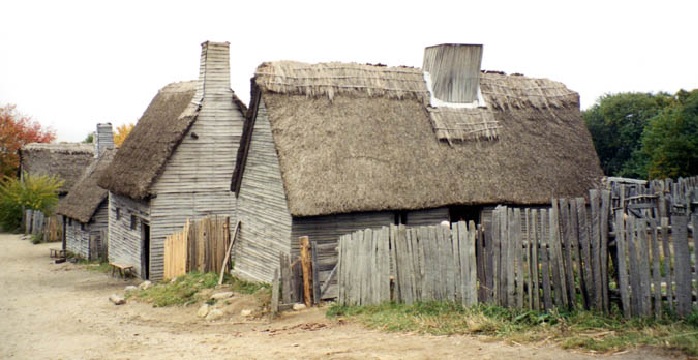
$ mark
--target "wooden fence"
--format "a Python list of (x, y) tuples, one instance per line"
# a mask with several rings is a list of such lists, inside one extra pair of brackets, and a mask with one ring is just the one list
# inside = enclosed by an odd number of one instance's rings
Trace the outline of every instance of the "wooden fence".
[(168, 279), (183, 275), (190, 271), (211, 272), (219, 272), (223, 265), (226, 251), (230, 243), (229, 217), (215, 217), (207, 217), (194, 221), (187, 220), (182, 231), (168, 236), (164, 243), (164, 268), (163, 278)]
[(658, 182), (654, 187), (649, 183), (629, 192), (625, 184), (601, 190), (591, 190), (588, 202), (582, 198), (553, 200), (550, 208), (513, 208), (501, 206), (495, 209), (483, 228), (474, 224), (452, 223), (450, 229), (442, 227), (407, 228), (395, 227), (357, 232), (340, 237), (338, 270), (339, 302), (343, 304), (373, 304), (385, 301), (411, 302), (437, 300), (456, 301), (465, 304), (484, 302), (510, 307), (542, 310), (582, 308), (608, 312), (614, 302), (619, 305), (626, 317), (661, 317), (663, 309), (668, 308), (680, 316), (688, 316), (696, 300), (695, 291), (698, 287), (698, 273), (695, 268), (698, 239), (687, 236), (698, 228), (698, 190), (688, 182), (667, 186)]
[(24, 212), (24, 230), (26, 235), (34, 235), (41, 234), (42, 238), (44, 242), (57, 242), (63, 240), (63, 221), (61, 215), (45, 216), (41, 211), (34, 211), (29, 209)]

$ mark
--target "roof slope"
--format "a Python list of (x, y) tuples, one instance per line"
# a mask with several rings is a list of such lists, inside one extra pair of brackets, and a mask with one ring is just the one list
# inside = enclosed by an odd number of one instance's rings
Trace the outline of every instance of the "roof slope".
[(150, 195), (149, 191), (150, 187), (198, 114), (198, 104), (193, 98), (199, 81), (189, 81), (170, 84), (162, 88), (154, 98), (115, 156), (110, 167), (98, 180), (98, 185), (115, 193), (127, 196), (133, 199), (143, 199)]
[(56, 144), (32, 143), (24, 146), (21, 150), (21, 170), (33, 175), (55, 175), (64, 181), (63, 185), (59, 190), (60, 193), (65, 193), (78, 181), (82, 174), (94, 158), (94, 145), (82, 143), (60, 143)]
[(108, 191), (98, 186), (97, 181), (102, 174), (106, 171), (112, 160), (116, 151), (113, 149), (107, 149), (102, 152), (99, 158), (95, 159), (92, 163), (86, 170), (80, 179), (70, 190), (67, 196), (59, 202), (56, 212), (82, 222), (89, 222), (100, 204), (108, 198)]
[[(480, 88), (488, 108), (482, 109), (434, 109), (429, 106), (429, 94), (420, 69), (350, 64), (313, 65), (285, 62), (261, 64), (253, 80), (258, 90), (253, 96), (260, 97), (266, 105), (280, 164), (281, 173), (291, 213), (296, 216), (305, 216), (364, 211), (420, 209), (451, 205), (484, 204), (545, 204), (554, 196), (583, 196), (602, 174), (590, 135), (582, 121), (577, 94), (558, 82), (492, 73), (481, 73)], [(442, 119), (485, 119), (484, 123), (496, 124), (496, 136), (488, 136), (488, 128), (478, 136), (454, 136), (454, 142), (429, 112), (440, 112)], [(456, 135), (459, 129), (445, 129)]]

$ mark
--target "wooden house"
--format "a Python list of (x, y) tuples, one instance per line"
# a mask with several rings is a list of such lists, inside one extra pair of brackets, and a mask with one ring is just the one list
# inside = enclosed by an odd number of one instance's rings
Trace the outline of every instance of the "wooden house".
[(62, 198), (66, 196), (69, 190), (80, 178), (85, 170), (90, 164), (94, 157), (94, 148), (92, 144), (80, 143), (34, 143), (23, 146), (20, 152), (20, 178), (25, 174), (34, 175), (54, 175), (63, 180), (63, 184), (59, 190), (59, 197)]
[(527, 205), (549, 204), (551, 197), (584, 196), (602, 174), (591, 139), (580, 114), (578, 94), (559, 82), (480, 70), (482, 45), (443, 44), (425, 49), (423, 68), (337, 63), (309, 64), (285, 61), (262, 63), (253, 76), (250, 108), (241, 143), (232, 188), (238, 198), (237, 214), (242, 226), (234, 250), (235, 273), (247, 278), (269, 281), (278, 263), (279, 252), (298, 254), (298, 237), (305, 235), (332, 250), (320, 254), (323, 272), (328, 272), (336, 255), (333, 245), (340, 234), (397, 223), (417, 226), (439, 224), (442, 220), (478, 219), (481, 213), (498, 204)]
[(163, 244), (166, 236), (181, 230), (187, 219), (194, 219), (208, 215), (224, 215), (235, 216), (235, 198), (230, 189), (230, 179), (234, 170), (237, 149), (242, 131), (245, 107), (230, 87), (229, 42), (203, 42), (199, 81), (173, 83), (162, 88), (154, 98), (115, 156), (109, 168), (99, 181), (99, 185), (109, 190), (109, 261), (132, 266), (143, 279), (161, 279), (163, 270)]
[(95, 156), (92, 162), (85, 171), (80, 179), (70, 190), (66, 197), (60, 200), (56, 210), (57, 214), (63, 215), (64, 230), (63, 235), (63, 249), (81, 258), (92, 260), (102, 259), (106, 260), (108, 244), (108, 191), (98, 186), (97, 181), (107, 169), (113, 158), (115, 151), (114, 146), (112, 124), (97, 124), (97, 130), (94, 137), (95, 151)]

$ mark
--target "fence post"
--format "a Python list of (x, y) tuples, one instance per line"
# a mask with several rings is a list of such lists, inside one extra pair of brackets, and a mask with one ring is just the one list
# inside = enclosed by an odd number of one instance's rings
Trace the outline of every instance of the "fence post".
[(303, 299), (306, 306), (309, 307), (312, 305), (311, 292), (311, 270), (310, 247), (309, 240), (307, 236), (301, 236), (299, 239), (300, 245), (300, 249), (301, 263), (303, 279)]

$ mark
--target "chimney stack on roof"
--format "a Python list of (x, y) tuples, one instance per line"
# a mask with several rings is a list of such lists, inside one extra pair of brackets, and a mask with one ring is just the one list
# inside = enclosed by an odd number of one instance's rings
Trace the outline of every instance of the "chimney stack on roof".
[(206, 41), (201, 44), (202, 48), (200, 66), (199, 87), (195, 99), (200, 100), (217, 94), (230, 96), (231, 89), (230, 74), (230, 42), (218, 42)]
[(93, 139), (95, 147), (94, 157), (98, 158), (105, 149), (114, 149), (114, 137), (112, 125), (111, 123), (98, 123)]
[(424, 53), (423, 70), (429, 73), (432, 95), (439, 100), (452, 103), (471, 103), (478, 100), (479, 79), (483, 48), (483, 44), (459, 44), (447, 43), (426, 48)]

